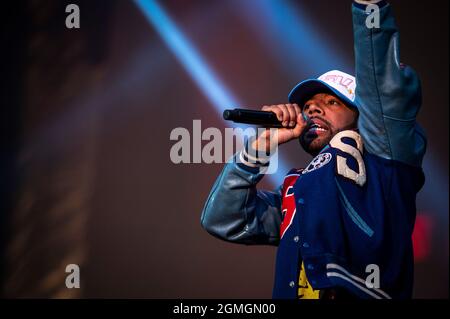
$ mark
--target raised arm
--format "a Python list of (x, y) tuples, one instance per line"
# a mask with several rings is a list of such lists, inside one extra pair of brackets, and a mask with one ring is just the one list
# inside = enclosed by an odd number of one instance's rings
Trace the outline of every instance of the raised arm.
[[(416, 117), (422, 102), (420, 81), (414, 70), (400, 63), (399, 36), (391, 6), (384, 1), (359, 1), (354, 1), (352, 11), (353, 17), (354, 42), (356, 69), (356, 101), (359, 105), (360, 114), (358, 125), (367, 151), (387, 159), (391, 159), (415, 166), (420, 166), (426, 149), (426, 138), (423, 131), (416, 122)], [(371, 2), (376, 2), (379, 8), (379, 26), (370, 27), (365, 24), (370, 12), (366, 13), (366, 5)]]

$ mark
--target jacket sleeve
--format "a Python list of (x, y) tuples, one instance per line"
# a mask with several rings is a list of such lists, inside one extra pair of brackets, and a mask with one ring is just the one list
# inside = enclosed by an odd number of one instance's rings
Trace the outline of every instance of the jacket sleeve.
[(203, 228), (213, 235), (221, 239), (232, 242), (244, 244), (260, 244), (277, 245), (279, 241), (279, 232), (281, 220), (281, 190), (274, 192), (259, 190), (256, 189), (256, 185), (262, 178), (264, 174), (257, 168), (247, 168), (236, 160), (238, 155), (237, 153), (231, 160), (226, 163), (224, 168), (215, 183), (208, 197), (201, 216), (201, 224)]
[(356, 101), (360, 112), (358, 124), (367, 151), (387, 159), (391, 159), (415, 166), (420, 166), (426, 149), (426, 138), (423, 131), (416, 122), (416, 117), (421, 105), (421, 90), (420, 81), (414, 70), (400, 63), (399, 34), (390, 5), (382, 0), (379, 4), (379, 26), (369, 28), (366, 24), (366, 20), (371, 21), (369, 16), (371, 12), (366, 13), (365, 6), (356, 3), (352, 6), (357, 89), (356, 90)]

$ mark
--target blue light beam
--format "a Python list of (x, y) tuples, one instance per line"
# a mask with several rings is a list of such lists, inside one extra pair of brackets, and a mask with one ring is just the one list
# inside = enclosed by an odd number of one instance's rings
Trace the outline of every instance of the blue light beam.
[(230, 93), (204, 61), (206, 61), (182, 33), (162, 7), (155, 0), (134, 0), (147, 19), (159, 34), (161, 38), (180, 62), (189, 74), (194, 80), (214, 106), (219, 107), (220, 112), (233, 105), (239, 105), (237, 99)]
[[(135, 0), (135, 2), (148, 21), (158, 33), (161, 38), (180, 62), (215, 108), (221, 117), (223, 111), (231, 106), (235, 106), (242, 105), (228, 90), (224, 84), (219, 79), (205, 61), (201, 55), (183, 34), (162, 7), (155, 0)], [(268, 175), (272, 184), (278, 186), (283, 180), (284, 176), (289, 170), (289, 166), (278, 156), (278, 168), (276, 173)]]

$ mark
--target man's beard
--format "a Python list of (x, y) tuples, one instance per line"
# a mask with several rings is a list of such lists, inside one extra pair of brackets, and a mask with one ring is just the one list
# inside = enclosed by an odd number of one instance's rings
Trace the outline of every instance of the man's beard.
[(316, 156), (331, 140), (334, 135), (337, 134), (330, 130), (329, 130), (319, 136), (317, 133), (316, 137), (312, 139), (306, 139), (304, 134), (302, 134), (299, 138), (300, 145), (301, 145), (304, 150), (308, 153), (313, 156)]

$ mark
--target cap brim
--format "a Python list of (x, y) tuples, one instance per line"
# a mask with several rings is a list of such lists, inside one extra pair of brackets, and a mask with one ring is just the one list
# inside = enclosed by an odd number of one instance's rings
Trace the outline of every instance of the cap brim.
[(340, 92), (331, 86), (324, 82), (320, 80), (316, 79), (308, 79), (297, 84), (291, 91), (288, 96), (289, 103), (296, 103), (302, 108), (306, 101), (316, 94), (321, 93), (328, 93), (336, 95), (340, 99), (346, 104), (357, 109), (358, 108), (355, 102), (352, 101)]

